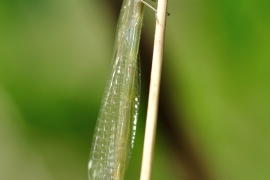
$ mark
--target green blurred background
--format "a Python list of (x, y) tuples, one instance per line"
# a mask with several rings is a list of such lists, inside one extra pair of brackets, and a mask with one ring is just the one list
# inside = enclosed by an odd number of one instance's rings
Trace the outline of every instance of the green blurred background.
[[(166, 39), (162, 79), (160, 112), (155, 151), (152, 180), (216, 179), (221, 180), (270, 180), (270, 130), (270, 0), (226, 0), (222, 1), (206, 0), (170, 0), (168, 10), (171, 14), (167, 19)], [(90, 1), (84, 0), (49, 0), (45, 1), (33, 0), (1, 0), (0, 5), (0, 180), (87, 180), (87, 165), (94, 127), (96, 121), (113, 50), (116, 23), (121, 1), (117, 0)], [(126, 177), (129, 180), (139, 179), (147, 101), (149, 70), (143, 70), (142, 74), (142, 93), (140, 113), (135, 147)], [(154, 13), (146, 8), (142, 39), (142, 47), (148, 47), (151, 55), (155, 18)], [(141, 57), (143, 69), (146, 61), (151, 62), (143, 48)]]

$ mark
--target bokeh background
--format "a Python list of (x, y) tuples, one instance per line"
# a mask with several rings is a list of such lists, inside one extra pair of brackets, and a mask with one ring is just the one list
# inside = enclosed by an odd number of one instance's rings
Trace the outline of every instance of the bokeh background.
[[(160, 106), (152, 178), (156, 180), (255, 180), (266, 180), (270, 178), (270, 27), (270, 0), (225, 0), (221, 1), (207, 0), (170, 0), (168, 10), (171, 14), (167, 20), (166, 38), (160, 99)], [(87, 163), (95, 124), (112, 55), (117, 18), (122, 0), (49, 0), (45, 1), (33, 0), (0, 0), (0, 180), (87, 180)], [(141, 43), (142, 91), (140, 114), (134, 151), (126, 176), (128, 180), (139, 180), (141, 162), (150, 68), (154, 33), (155, 14), (146, 7)]]

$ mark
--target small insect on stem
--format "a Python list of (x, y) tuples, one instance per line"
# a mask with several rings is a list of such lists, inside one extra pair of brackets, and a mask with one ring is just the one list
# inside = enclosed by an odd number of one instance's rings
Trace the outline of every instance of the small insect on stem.
[(144, 4), (156, 12), (156, 9), (143, 0), (123, 0), (120, 16), (118, 21), (111, 70), (107, 80), (103, 97), (99, 114), (96, 125), (88, 166), (88, 176), (89, 180), (124, 180), (124, 174), (127, 168), (128, 161), (131, 155), (131, 151), (134, 144), (136, 125), (138, 118), (138, 114), (140, 98), (140, 66), (138, 57), (139, 55), (139, 43), (143, 19), (144, 9)]

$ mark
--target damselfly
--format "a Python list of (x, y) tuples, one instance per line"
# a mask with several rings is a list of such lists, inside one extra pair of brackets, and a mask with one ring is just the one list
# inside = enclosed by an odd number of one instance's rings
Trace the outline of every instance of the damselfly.
[(100, 111), (95, 131), (88, 167), (89, 180), (124, 180), (124, 174), (134, 141), (139, 104), (140, 88), (140, 70), (138, 56), (139, 41), (140, 37), (143, 18), (144, 6), (141, 0), (124, 0), (118, 22), (115, 43), (115, 47), (111, 66), (112, 68), (107, 81)]

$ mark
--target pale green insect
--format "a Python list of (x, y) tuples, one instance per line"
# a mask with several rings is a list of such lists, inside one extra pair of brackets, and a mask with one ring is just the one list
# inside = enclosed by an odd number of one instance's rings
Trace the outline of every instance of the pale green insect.
[(118, 22), (115, 43), (115, 47), (113, 55), (112, 68), (107, 81), (100, 111), (95, 131), (88, 167), (88, 172), (89, 180), (124, 180), (124, 175), (134, 142), (137, 118), (138, 118), (138, 114), (140, 90), (140, 70), (138, 56), (139, 41), (140, 37), (143, 18), (144, 6), (141, 0), (124, 0)]

